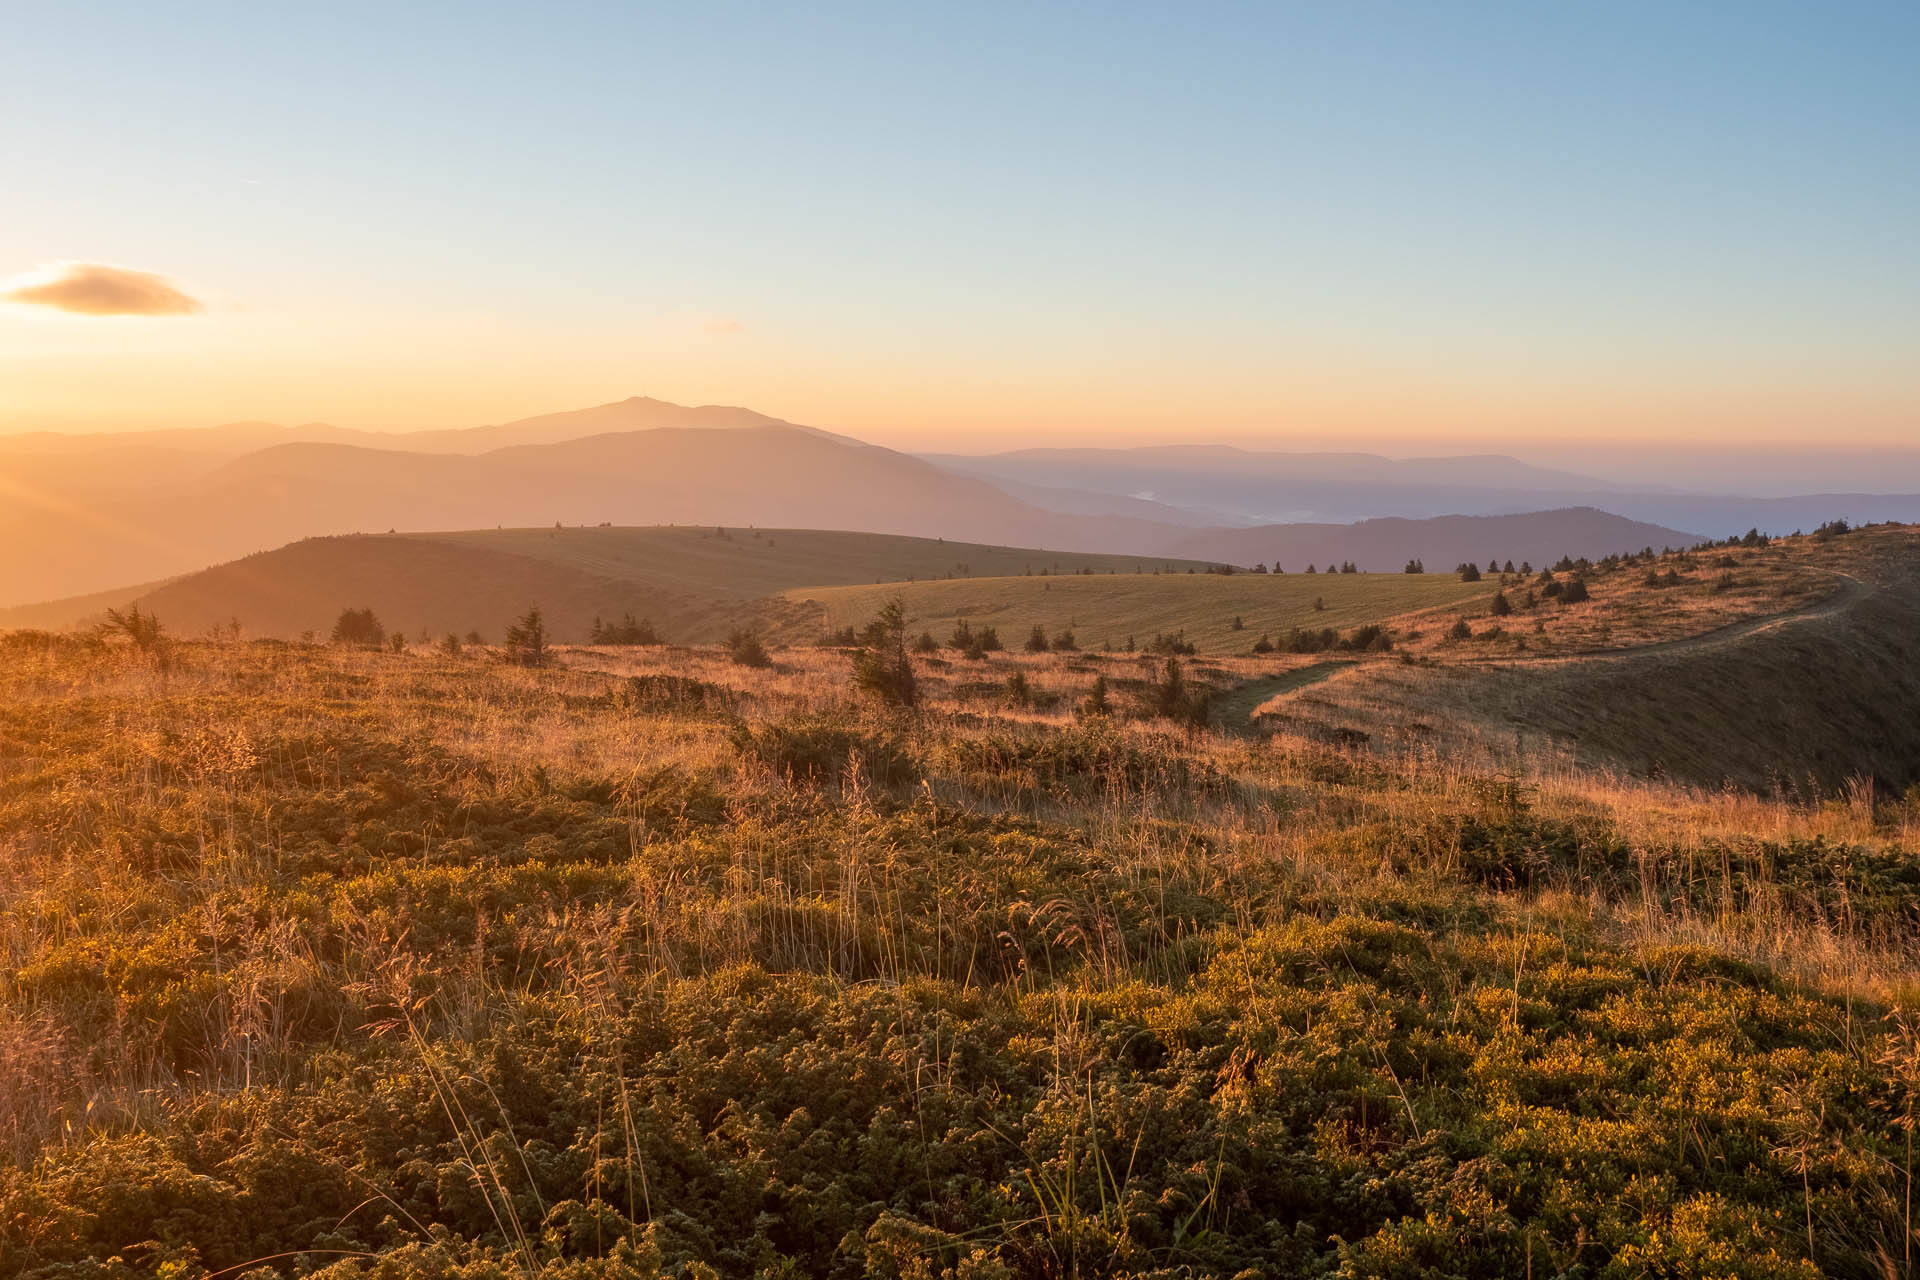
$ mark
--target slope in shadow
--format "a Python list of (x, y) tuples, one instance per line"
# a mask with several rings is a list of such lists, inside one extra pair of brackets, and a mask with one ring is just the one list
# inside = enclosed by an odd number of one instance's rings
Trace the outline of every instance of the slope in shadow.
[(1489, 703), (1502, 704), (1511, 723), (1575, 743), (1582, 759), (1642, 775), (1666, 775), (1685, 782), (1800, 794), (1831, 793), (1857, 777), (1898, 792), (1920, 781), (1920, 575), (1908, 564), (1882, 561), (1825, 606), (1791, 618), (1743, 626), (1738, 633), (1658, 646), (1615, 657), (1541, 667), (1518, 665), (1487, 674)]

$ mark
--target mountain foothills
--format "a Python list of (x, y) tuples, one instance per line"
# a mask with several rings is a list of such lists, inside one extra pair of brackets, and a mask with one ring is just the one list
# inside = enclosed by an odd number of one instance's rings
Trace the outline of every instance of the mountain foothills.
[[(1127, 449), (1038, 449), (988, 455), (929, 455), (958, 472), (979, 475), (1020, 492), (1072, 492), (1152, 501), (1187, 511), (1197, 523), (1216, 525), (1361, 521), (1377, 517), (1512, 514), (1543, 509), (1596, 506), (1633, 520), (1716, 533), (1752, 527), (1779, 534), (1842, 517), (1855, 523), (1920, 520), (1920, 494), (1817, 491), (1799, 495), (1686, 492), (1657, 482), (1657, 462), (1648, 460), (1649, 480), (1631, 484), (1534, 466), (1500, 455), (1394, 459), (1369, 454), (1252, 451), (1222, 446), (1162, 446)], [(1909, 454), (1862, 458), (1851, 474), (1913, 476)]]
[(1689, 546), (1703, 539), (1670, 528), (1628, 520), (1591, 506), (1519, 514), (1366, 519), (1350, 524), (1301, 523), (1191, 531), (1173, 542), (1173, 551), (1184, 556), (1238, 564), (1271, 563), (1290, 571), (1351, 561), (1368, 570), (1399, 570), (1410, 558), (1443, 570), (1463, 562), (1526, 561), (1547, 565), (1563, 557), (1598, 557), (1614, 552)]
[[(1870, 1277), (1911, 1274), (1920, 1049), (1920, 528), (1827, 523), (1810, 534), (1457, 571), (1228, 573), (1200, 564), (782, 528), (534, 529), (312, 539), (152, 589), (97, 630), (0, 634), (0, 1280), (229, 1278), (1059, 1280), (1075, 1277)], [(617, 588), (720, 644), (661, 644), (640, 625), (566, 645), (518, 600), (474, 639), (382, 634), (404, 608), (507, 608), (450, 593), (476, 576), (581, 609)], [(299, 624), (302, 593), (347, 606), (337, 643), (188, 636), (188, 602), (222, 596)], [(806, 609), (807, 644), (746, 633)]]
[[(1643, 493), (1497, 456), (1393, 460), (1362, 454), (1256, 454), (1227, 449), (1065, 450), (979, 457), (918, 457), (734, 407), (682, 407), (640, 397), (594, 408), (469, 429), (398, 434), (246, 423), (213, 428), (86, 436), (39, 433), (0, 437), (0, 544), (35, 549), (0, 562), (0, 606), (48, 601), (165, 579), (318, 535), (523, 527), (689, 524), (841, 529), (997, 545), (1288, 566), (1332, 560), (1390, 572), (1412, 557), (1443, 565), (1490, 554), (1538, 559), (1683, 545), (1755, 525), (1780, 534), (1840, 515), (1856, 521), (1920, 516), (1920, 503), (1902, 496), (1778, 499)], [(1505, 519), (1487, 527), (1438, 516)]]

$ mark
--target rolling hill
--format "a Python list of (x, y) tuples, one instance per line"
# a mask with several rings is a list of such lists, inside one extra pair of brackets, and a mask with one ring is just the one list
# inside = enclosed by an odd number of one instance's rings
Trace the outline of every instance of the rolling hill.
[[(237, 619), (247, 635), (292, 638), (309, 631), (325, 636), (342, 607), (371, 607), (385, 624), (410, 636), (475, 630), (496, 639), (503, 624), (535, 602), (541, 606), (557, 641), (584, 641), (594, 617), (614, 619), (627, 612), (651, 620), (667, 639), (678, 642), (715, 642), (736, 626), (756, 626), (784, 639), (812, 639), (820, 633), (820, 609), (778, 598), (786, 589), (975, 574), (1071, 573), (1081, 568), (1132, 573), (1142, 558), (1065, 553), (860, 533), (701, 527), (512, 529), (436, 534), (355, 535), (308, 539), (158, 584), (0, 612), (0, 627), (65, 628), (95, 619), (108, 607), (140, 606), (157, 614), (175, 634), (192, 636)], [(1178, 572), (1195, 562), (1148, 560)]]

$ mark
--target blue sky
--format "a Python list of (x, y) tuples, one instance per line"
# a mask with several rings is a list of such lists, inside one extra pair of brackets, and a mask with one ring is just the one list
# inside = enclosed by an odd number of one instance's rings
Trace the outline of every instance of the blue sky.
[(0, 428), (118, 426), (259, 417), (401, 427), (464, 424), (636, 394), (734, 402), (903, 444), (975, 438), (1404, 440), (1745, 438), (1894, 443), (1920, 426), (1920, 4), (998, 6), (39, 4), (0, 5), (0, 154), (7, 156), (0, 277), (70, 260), (160, 272), (208, 305), (198, 316), (106, 320), (0, 305)]

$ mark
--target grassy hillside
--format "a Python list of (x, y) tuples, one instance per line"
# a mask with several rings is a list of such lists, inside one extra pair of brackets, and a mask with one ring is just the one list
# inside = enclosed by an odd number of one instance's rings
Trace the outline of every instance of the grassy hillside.
[[(1129, 557), (1049, 552), (886, 535), (808, 530), (719, 530), (712, 527), (590, 528), (575, 527), (309, 539), (143, 590), (131, 589), (0, 613), (0, 625), (52, 628), (86, 623), (108, 608), (135, 602), (159, 615), (178, 635), (197, 636), (238, 619), (245, 635), (294, 639), (311, 630), (324, 638), (342, 607), (372, 607), (385, 625), (410, 635), (476, 631), (495, 640), (506, 622), (534, 603), (541, 607), (559, 641), (584, 641), (594, 618), (646, 617), (672, 642), (713, 642), (737, 626), (756, 626), (789, 640), (811, 640), (820, 633), (820, 610), (769, 597), (798, 584), (866, 582), (972, 573), (1130, 569), (1150, 561)], [(1167, 561), (1168, 568), (1186, 568), (1197, 562)]]
[(1527, 767), (1544, 753), (1577, 767), (1808, 798), (1899, 796), (1920, 781), (1920, 528), (1881, 525), (1823, 541), (1810, 536), (1595, 570), (1588, 602), (1569, 607), (1536, 594), (1540, 584), (1506, 588), (1515, 610), (1500, 619), (1472, 612), (1470, 638), (1453, 639), (1437, 628), (1399, 648), (1418, 662), (1349, 664), (1298, 692), (1277, 691), (1260, 718), (1268, 728), (1314, 736), (1360, 734), (1381, 742), (1406, 741), (1417, 724), (1423, 748), (1499, 770)]
[[(572, 654), (631, 674), (275, 645), (180, 645), (155, 656), (34, 638), (0, 644), (0, 938), (0, 1278), (320, 1275), (328, 1280), (670, 1277), (1441, 1277), (1898, 1275), (1909, 1238), (1906, 1125), (1920, 1106), (1919, 814), (1900, 805), (1802, 806), (1540, 772), (1487, 773), (1440, 758), (1180, 730), (1150, 718), (1161, 663), (1094, 655), (919, 661), (925, 704), (894, 712), (855, 699), (844, 655), (810, 649), (750, 671), (713, 652)], [(1257, 668), (1238, 660), (1188, 663), (1189, 691)], [(1066, 711), (1104, 676), (1114, 714), (1077, 723)]]
[(1136, 556), (1061, 552), (859, 532), (681, 526), (675, 527), (491, 530), (423, 535), (437, 541), (506, 551), (573, 567), (602, 577), (640, 580), (695, 593), (716, 592), (748, 598), (772, 595), (791, 588), (942, 578), (996, 578), (1044, 570), (1058, 574), (1089, 568), (1101, 573), (1159, 567), (1180, 571), (1190, 567), (1205, 568), (1207, 562)]
[[(1004, 643), (1017, 647), (1036, 624), (1053, 634), (1071, 628), (1082, 648), (1124, 647), (1129, 636), (1143, 647), (1155, 634), (1184, 632), (1202, 653), (1244, 654), (1263, 632), (1278, 637), (1292, 627), (1343, 629), (1445, 606), (1464, 606), (1492, 595), (1492, 583), (1464, 583), (1452, 574), (1137, 574), (1124, 572), (1111, 575), (1028, 577), (787, 591), (788, 600), (820, 604), (831, 627), (862, 623), (886, 600), (899, 595), (919, 627), (930, 628), (942, 640), (958, 618), (997, 627)], [(1232, 630), (1234, 617), (1241, 617), (1245, 629)]]
[(1848, 787), (1877, 786), (1895, 797), (1920, 781), (1920, 532), (1910, 527), (1883, 527), (1857, 531), (1824, 544), (1803, 538), (1731, 558), (1737, 567), (1723, 572), (1737, 583), (1757, 580), (1783, 562), (1827, 570), (1826, 596), (1783, 614), (1764, 615), (1683, 641), (1630, 650), (1611, 661), (1547, 662), (1506, 673), (1495, 696), (1510, 720), (1578, 745), (1591, 761), (1643, 776), (1651, 774), (1803, 795), (1842, 795)]
[(474, 631), (497, 642), (507, 624), (534, 604), (541, 608), (556, 641), (585, 641), (595, 617), (613, 620), (629, 613), (652, 622), (664, 638), (676, 641), (715, 641), (735, 626), (797, 626), (811, 634), (811, 611), (755, 599), (716, 582), (698, 591), (678, 588), (679, 574), (603, 577), (558, 559), (428, 538), (385, 535), (308, 540), (189, 576), (143, 596), (138, 602), (179, 635), (199, 635), (234, 620), (251, 637), (297, 638), (309, 632), (325, 639), (342, 608), (369, 607), (388, 630), (431, 638)]

